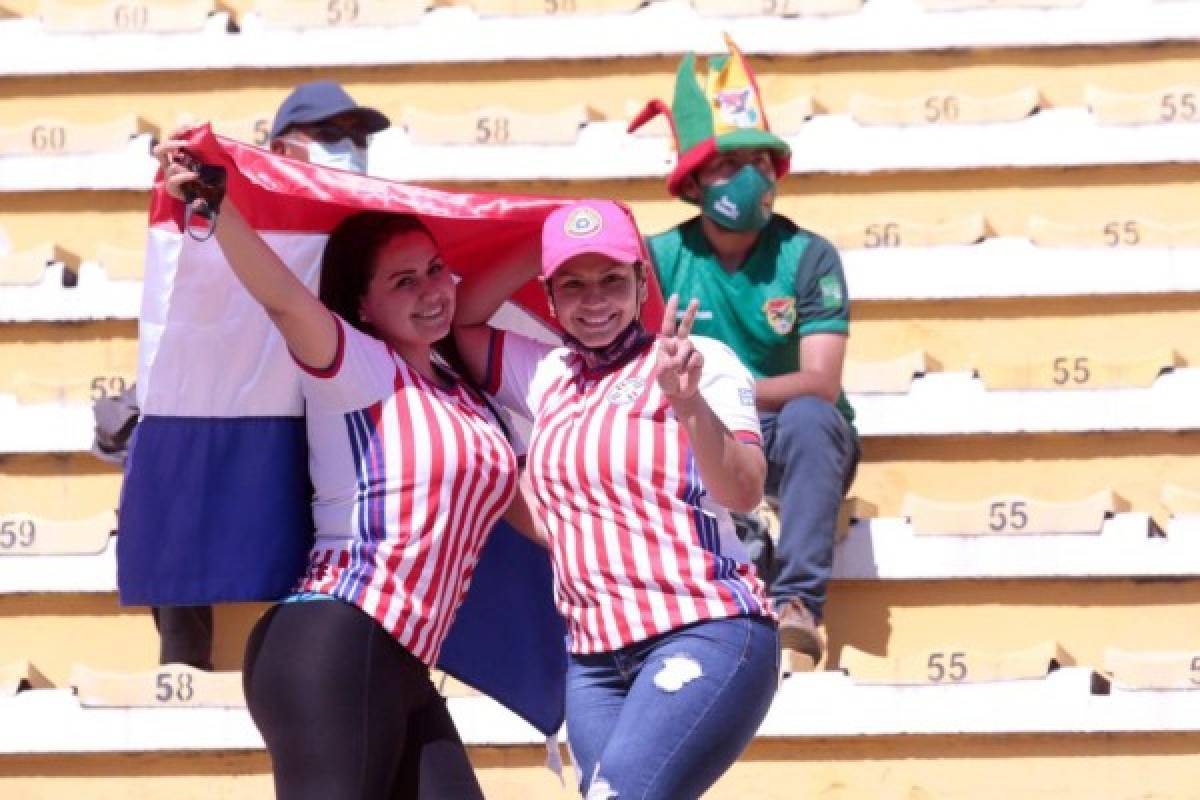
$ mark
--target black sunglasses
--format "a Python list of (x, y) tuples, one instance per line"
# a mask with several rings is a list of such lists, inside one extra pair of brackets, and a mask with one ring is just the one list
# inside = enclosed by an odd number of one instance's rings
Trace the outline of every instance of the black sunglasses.
[(363, 148), (367, 147), (368, 132), (358, 126), (346, 127), (330, 121), (322, 121), (320, 122), (299, 124), (294, 127), (317, 141), (327, 144), (333, 144), (348, 138), (357, 146)]

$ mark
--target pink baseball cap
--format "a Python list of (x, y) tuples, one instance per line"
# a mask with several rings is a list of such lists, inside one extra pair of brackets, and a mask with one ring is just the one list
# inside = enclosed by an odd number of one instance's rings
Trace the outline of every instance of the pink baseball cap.
[(642, 260), (641, 236), (631, 215), (627, 210), (612, 201), (599, 199), (587, 199), (557, 209), (548, 216), (543, 226), (542, 241), (542, 275), (548, 279), (565, 261), (582, 254), (601, 254), (623, 263), (635, 263)]

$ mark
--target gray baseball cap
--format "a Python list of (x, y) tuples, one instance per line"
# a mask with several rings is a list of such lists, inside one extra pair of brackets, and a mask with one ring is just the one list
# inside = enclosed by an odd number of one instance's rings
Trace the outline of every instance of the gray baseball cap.
[(391, 123), (387, 116), (375, 109), (358, 105), (342, 86), (332, 81), (317, 81), (303, 84), (295, 88), (282, 103), (275, 116), (271, 130), (271, 138), (279, 137), (292, 125), (314, 123), (342, 114), (353, 114), (360, 118), (363, 127), (367, 133), (376, 133), (389, 127)]

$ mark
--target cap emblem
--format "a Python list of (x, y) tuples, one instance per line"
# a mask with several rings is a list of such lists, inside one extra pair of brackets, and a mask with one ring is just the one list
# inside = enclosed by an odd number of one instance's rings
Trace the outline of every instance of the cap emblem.
[(587, 207), (575, 208), (567, 217), (564, 226), (564, 232), (569, 236), (575, 238), (584, 238), (592, 236), (600, 231), (603, 224), (601, 215), (594, 209)]
[(760, 119), (751, 87), (733, 89), (726, 89), (718, 91), (715, 98), (718, 112), (721, 120), (727, 125), (737, 129), (758, 128)]

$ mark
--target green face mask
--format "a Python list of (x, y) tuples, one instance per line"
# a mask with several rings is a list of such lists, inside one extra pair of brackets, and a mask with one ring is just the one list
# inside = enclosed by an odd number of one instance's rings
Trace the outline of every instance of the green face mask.
[(740, 169), (727, 181), (705, 187), (702, 202), (703, 214), (722, 227), (736, 232), (756, 232), (766, 227), (771, 215), (769, 208), (764, 208), (763, 200), (766, 195), (775, 191), (775, 183), (767, 178), (753, 165), (747, 164)]

